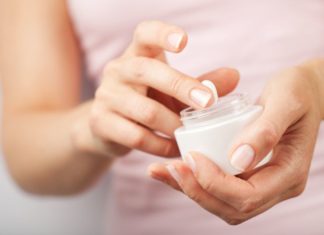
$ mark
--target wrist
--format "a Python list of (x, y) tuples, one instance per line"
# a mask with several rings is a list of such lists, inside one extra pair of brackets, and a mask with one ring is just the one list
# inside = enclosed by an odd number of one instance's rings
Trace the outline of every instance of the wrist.
[(315, 92), (315, 96), (318, 100), (318, 107), (320, 111), (320, 115), (322, 120), (324, 119), (324, 59), (318, 58), (320, 59), (314, 59), (307, 61), (301, 65), (302, 68), (306, 70), (308, 75), (308, 79), (311, 79), (311, 81), (313, 88)]

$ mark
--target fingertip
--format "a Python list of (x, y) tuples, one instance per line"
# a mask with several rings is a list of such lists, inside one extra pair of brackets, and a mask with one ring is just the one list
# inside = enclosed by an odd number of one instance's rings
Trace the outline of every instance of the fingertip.
[(151, 164), (147, 167), (147, 171), (146, 172), (148, 176), (153, 177), (155, 170), (156, 172), (157, 167), (157, 163), (153, 163)]
[(240, 78), (240, 74), (238, 70), (232, 68), (228, 68), (228, 70), (227, 70), (229, 74), (228, 77), (232, 80), (228, 81), (231, 82), (231, 86), (229, 87), (233, 87), (231, 88), (235, 89), (239, 82)]
[(221, 73), (224, 73), (227, 77), (231, 77), (234, 78), (239, 79), (240, 75), (239, 71), (237, 69), (230, 67), (224, 67), (217, 70)]
[(166, 182), (168, 178), (168, 174), (167, 170), (164, 165), (165, 164), (158, 163), (154, 163), (150, 165), (149, 166), (147, 169), (147, 175), (151, 178), (159, 181)]
[(184, 33), (183, 36), (182, 40), (177, 51), (175, 52), (179, 52), (183, 51), (183, 50), (186, 46), (188, 42), (188, 34), (186, 32), (182, 32)]
[(239, 82), (240, 78), (240, 74), (238, 70), (231, 68), (221, 68), (219, 72), (220, 72), (220, 76), (223, 77), (222, 84), (221, 83), (222, 88), (220, 92), (222, 96), (227, 94), (233, 91), (237, 86)]
[(169, 51), (177, 53), (181, 52), (185, 47), (188, 41), (188, 37), (185, 31), (181, 30), (182, 29), (177, 29), (176, 31), (174, 30), (167, 34), (166, 40), (168, 45)]

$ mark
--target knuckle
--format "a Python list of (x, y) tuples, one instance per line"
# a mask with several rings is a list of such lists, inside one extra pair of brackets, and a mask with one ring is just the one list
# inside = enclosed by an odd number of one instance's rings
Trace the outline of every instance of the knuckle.
[(147, 69), (146, 68), (151, 64), (151, 60), (147, 58), (143, 57), (135, 57), (137, 58), (132, 58), (130, 61), (131, 64), (134, 68), (134, 75), (133, 73), (134, 78), (141, 78), (145, 77), (147, 73)]
[(89, 125), (90, 129), (93, 133), (97, 133), (100, 128), (100, 124), (101, 114), (102, 110), (101, 110), (100, 106), (95, 103), (92, 108), (90, 112), (89, 119)]
[(89, 119), (89, 126), (92, 133), (97, 134), (99, 132), (100, 128), (99, 121), (100, 117), (97, 115), (91, 115)]
[(222, 219), (227, 223), (230, 225), (238, 225), (246, 221), (247, 219), (248, 221), (249, 216), (247, 214), (241, 213), (237, 211), (235, 211), (231, 212), (231, 213), (224, 216), (223, 217)]
[(203, 204), (203, 198), (200, 193), (201, 191), (200, 186), (197, 184), (191, 182), (187, 182), (182, 185), (182, 186), (184, 193), (192, 200), (198, 203), (199, 204)]
[(144, 123), (147, 124), (151, 125), (155, 123), (157, 119), (158, 111), (158, 107), (155, 105), (151, 105), (145, 104), (141, 109), (141, 111), (140, 112), (142, 117), (141, 118)]
[(184, 76), (175, 76), (172, 80), (170, 86), (171, 91), (175, 94), (179, 93), (182, 89), (182, 88), (184, 85), (184, 80), (185, 82)]
[(294, 197), (298, 197), (299, 196), (304, 192), (305, 188), (304, 186), (298, 186), (300, 187), (296, 187), (293, 191), (292, 197), (293, 196)]
[(104, 69), (103, 70), (103, 74), (106, 75), (111, 75), (111, 73), (116, 72), (119, 68), (119, 61), (115, 60), (113, 60), (111, 61), (105, 65)]
[(189, 198), (199, 204), (203, 203), (202, 202), (202, 200), (199, 194), (197, 193), (196, 193), (195, 189), (192, 189), (187, 192), (186, 193)]
[(305, 190), (306, 186), (306, 180), (302, 181), (301, 183), (294, 187), (294, 189), (292, 191), (292, 197), (296, 197), (301, 195)]
[(128, 136), (128, 140), (130, 147), (135, 148), (140, 148), (142, 147), (145, 140), (145, 135), (146, 137), (145, 133), (146, 135), (145, 131), (141, 130), (135, 131), (135, 130), (129, 135)]
[(233, 219), (231, 218), (229, 219), (227, 219), (225, 220), (227, 224), (228, 223), (230, 225), (234, 225), (232, 226), (237, 225), (238, 225), (244, 222), (246, 220), (234, 218)]
[(265, 145), (271, 147), (275, 145), (278, 139), (278, 133), (277, 129), (274, 124), (270, 122), (266, 122), (266, 126), (265, 124), (259, 131), (260, 131), (260, 137), (261, 135), (263, 139), (264, 137)]
[(214, 182), (211, 178), (207, 178), (209, 179), (204, 180), (201, 183), (202, 188), (206, 190), (206, 191), (210, 193), (211, 192), (213, 192), (215, 188)]
[(256, 198), (252, 198), (254, 199), (248, 199), (244, 201), (243, 200), (238, 209), (239, 212), (247, 214), (248, 213), (250, 213), (254, 211), (258, 208), (260, 203), (260, 199)]

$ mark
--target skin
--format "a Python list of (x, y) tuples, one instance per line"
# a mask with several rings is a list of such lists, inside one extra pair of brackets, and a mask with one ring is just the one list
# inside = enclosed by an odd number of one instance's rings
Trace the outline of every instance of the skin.
[[(115, 159), (124, 155), (133, 148), (159, 156), (172, 157), (180, 155), (172, 133), (180, 124), (178, 113), (183, 107), (188, 105), (198, 108), (202, 107), (192, 99), (191, 92), (195, 89), (211, 94), (210, 89), (200, 84), (199, 80), (209, 79), (222, 88), (220, 92), (224, 95), (234, 89), (238, 81), (238, 72), (232, 69), (219, 69), (203, 75), (197, 79), (182, 73), (169, 66), (165, 60), (164, 51), (179, 53), (184, 49), (187, 41), (187, 35), (181, 28), (156, 21), (143, 22), (135, 29), (133, 40), (123, 54), (119, 57), (107, 63), (102, 74), (102, 81), (92, 99), (84, 103), (80, 102), (80, 81), (81, 75), (80, 48), (67, 12), (65, 0), (34, 0), (26, 2), (17, 0), (6, 1), (0, 0), (1, 39), (0, 58), (0, 70), (2, 74), (3, 98), (3, 146), (8, 166), (13, 177), (22, 188), (29, 192), (41, 194), (74, 194), (86, 189), (96, 181), (103, 172), (107, 171)], [(175, 33), (181, 36), (177, 43), (170, 44), (169, 35)], [(210, 105), (214, 100), (210, 94), (210, 100), (204, 105)]]
[[(4, 95), (3, 136), (4, 149), (9, 169), (16, 182), (27, 191), (42, 194), (73, 194), (88, 188), (118, 158), (132, 149), (137, 149), (160, 156), (171, 157), (178, 155), (172, 131), (181, 124), (176, 113), (186, 105), (201, 108), (190, 97), (191, 91), (195, 88), (211, 92), (195, 79), (170, 67), (165, 60), (164, 51), (180, 53), (184, 48), (188, 39), (185, 31), (178, 27), (160, 22), (144, 22), (136, 28), (132, 42), (121, 56), (112, 61), (108, 61), (103, 72), (101, 83), (94, 98), (84, 103), (80, 103), (80, 49), (71, 24), (64, 1), (52, 0), (45, 1), (35, 0), (26, 2), (15, 0), (8, 1), (0, 0), (1, 41), (0, 62)], [(238, 224), (266, 210), (283, 200), (299, 195), (303, 190), (306, 182), (319, 124), (324, 112), (323, 60), (317, 59), (279, 73), (266, 87), (259, 101), (265, 108), (263, 115), (240, 136), (232, 151), (242, 144), (250, 144), (256, 152), (256, 158), (250, 169), (263, 158), (268, 150), (274, 148), (274, 157), (271, 163), (261, 169), (249, 171), (237, 177), (227, 175), (200, 153), (191, 153), (195, 163), (195, 167), (179, 160), (172, 161), (165, 164), (154, 164), (148, 169), (151, 176), (168, 184), (187, 195), (203, 207), (231, 224)], [(231, 69), (219, 69), (201, 76), (198, 80), (209, 79), (215, 83), (221, 96), (233, 90), (238, 82), (238, 73)], [(168, 36), (176, 32), (183, 35), (179, 44), (174, 48), (167, 40)], [(177, 175), (176, 181), (165, 166), (173, 166)], [(163, 137), (155, 132), (164, 133)], [(163, 125), (167, 119), (169, 125)]]
[[(185, 161), (176, 160), (162, 164), (152, 164), (148, 170), (151, 177), (161, 181), (182, 192), (210, 212), (218, 216), (231, 225), (239, 224), (267, 210), (279, 202), (301, 195), (305, 187), (321, 120), (324, 118), (323, 106), (324, 94), (324, 61), (320, 59), (315, 59), (298, 66), (284, 70), (271, 79), (265, 88), (258, 102), (264, 109), (262, 115), (253, 123), (247, 127), (237, 139), (229, 154), (231, 159), (233, 151), (243, 144), (249, 144), (257, 152), (251, 165), (246, 168), (245, 172), (237, 176), (232, 176), (225, 173), (215, 164), (202, 154), (195, 152), (188, 153), (192, 156), (192, 161)], [(253, 169), (266, 155), (273, 148), (273, 157), (270, 163), (258, 169)]]

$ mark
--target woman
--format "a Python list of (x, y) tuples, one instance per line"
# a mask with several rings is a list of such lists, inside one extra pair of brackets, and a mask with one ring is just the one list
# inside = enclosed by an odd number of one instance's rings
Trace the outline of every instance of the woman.
[[(1, 68), (3, 72), (4, 100), (4, 147), (9, 168), (17, 183), (27, 191), (43, 194), (73, 194), (86, 189), (110, 168), (113, 172), (111, 190), (114, 196), (109, 230), (114, 234), (236, 234), (240, 232), (255, 234), (321, 234), (324, 228), (321, 222), (324, 212), (324, 190), (320, 183), (324, 178), (323, 146), (318, 144), (312, 161), (315, 143), (324, 140), (324, 130), (317, 136), (321, 121), (324, 117), (324, 63), (322, 59), (324, 52), (324, 4), (321, 0), (227, 1), (118, 1), (35, 0), (31, 1), (2, 1), (0, 22), (5, 22), (1, 34)], [(239, 177), (226, 175), (216, 166), (199, 153), (187, 153), (185, 162), (178, 160), (166, 161), (155, 156), (174, 157), (179, 155), (172, 133), (180, 124), (177, 113), (186, 105), (201, 108), (209, 106), (213, 101), (211, 91), (198, 82), (207, 78), (215, 83), (221, 96), (231, 92), (238, 83), (238, 71), (229, 68), (215, 69), (224, 65), (236, 68), (242, 76), (239, 90), (251, 93), (265, 109), (262, 115), (239, 136), (229, 156), (233, 167), (247, 171)], [(87, 102), (79, 104), (82, 57), (85, 62), (88, 76), (98, 85), (95, 97)], [(147, 178), (144, 173), (149, 164), (149, 175), (182, 192), (216, 216), (206, 213), (181, 194)], [(274, 155), (271, 163), (259, 170), (250, 171), (270, 149), (274, 149)], [(302, 196), (267, 210), (282, 201), (300, 195), (308, 178), (309, 187)], [(237, 227), (231, 227), (221, 222), (218, 217), (233, 225), (248, 221)], [(164, 52), (179, 53), (166, 56)], [(254, 219), (249, 219), (263, 213)]]

